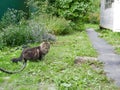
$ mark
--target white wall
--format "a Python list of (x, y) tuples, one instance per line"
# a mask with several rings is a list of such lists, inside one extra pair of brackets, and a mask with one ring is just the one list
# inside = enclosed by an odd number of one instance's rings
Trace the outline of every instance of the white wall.
[(100, 18), (100, 26), (104, 28), (113, 29), (113, 8), (109, 8), (105, 9), (105, 0), (101, 0), (101, 5)]
[(114, 10), (113, 14), (114, 12), (113, 19), (114, 17), (113, 22), (114, 22), (113, 25), (113, 31), (118, 32), (120, 32), (120, 0), (115, 0), (114, 4), (113, 5), (113, 10), (114, 8), (113, 12)]

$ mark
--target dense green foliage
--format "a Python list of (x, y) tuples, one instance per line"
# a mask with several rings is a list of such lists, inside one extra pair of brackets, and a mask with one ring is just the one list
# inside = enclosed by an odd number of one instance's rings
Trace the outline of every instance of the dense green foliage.
[(88, 10), (89, 12), (90, 0), (83, 0), (85, 1), (81, 0), (40, 0), (42, 1), (36, 0), (29, 0), (28, 2), (28, 6), (31, 6), (31, 9), (35, 10), (40, 13), (49, 13), (53, 15), (64, 17), (66, 19), (73, 20), (71, 21), (76, 21), (76, 20), (84, 18), (84, 17), (87, 13)]
[(29, 23), (25, 22), (21, 22), (21, 24), (13, 26), (13, 25), (10, 26), (4, 29), (3, 30), (4, 33), (3, 38), (4, 43), (8, 46), (22, 45), (24, 44), (36, 42), (41, 42), (42, 40), (41, 41), (42, 37), (43, 31), (47, 30), (42, 26), (44, 25), (40, 25), (42, 24), (36, 22), (36, 24), (34, 20), (31, 20)]
[(43, 22), (46, 27), (49, 33), (51, 33), (57, 35), (65, 35), (71, 33), (73, 31), (71, 25), (71, 21), (69, 21), (63, 18), (59, 18), (51, 15), (44, 14), (42, 15), (37, 16), (39, 17), (35, 17), (35, 20), (39, 22), (40, 24), (42, 21), (42, 24)]
[(89, 11), (88, 15), (85, 20), (86, 20), (86, 22), (95, 24), (99, 24), (100, 20), (100, 0), (90, 0), (91, 4), (89, 7), (90, 9), (90, 13)]
[(84, 30), (84, 24), (83, 24), (85, 19), (88, 14), (89, 10), (90, 12), (89, 8), (90, 4), (90, 0), (83, 0), (85, 1), (81, 0), (49, 0), (41, 1), (37, 0), (33, 3), (30, 3), (34, 1), (33, 0), (30, 0), (29, 2), (29, 6), (31, 6), (36, 9), (33, 10), (36, 10), (37, 15), (38, 13), (40, 14), (45, 13), (50, 14), (54, 16), (65, 18), (66, 20), (70, 20), (71, 22), (72, 28), (75, 30)]
[(68, 20), (71, 20), (72, 22), (73, 27), (72, 25), (72, 27), (76, 30), (83, 30), (84, 28), (84, 20), (85, 22), (94, 23), (99, 23), (100, 17), (99, 18), (100, 10), (100, 0), (44, 0), (38, 1), (40, 0), (35, 0), (35, 3), (34, 0), (30, 0), (28, 3), (30, 4), (28, 5), (32, 7), (31, 11), (36, 12), (33, 14), (41, 14), (45, 13), (57, 16), (58, 17), (63, 17)]
[(83, 20), (84, 20), (84, 16), (88, 13), (86, 12), (89, 11), (90, 0), (83, 0), (85, 1), (81, 0), (57, 0), (55, 3), (54, 7), (57, 9), (56, 12), (57, 15), (65, 18), (68, 20), (70, 20), (74, 22), (75, 22), (82, 19)]

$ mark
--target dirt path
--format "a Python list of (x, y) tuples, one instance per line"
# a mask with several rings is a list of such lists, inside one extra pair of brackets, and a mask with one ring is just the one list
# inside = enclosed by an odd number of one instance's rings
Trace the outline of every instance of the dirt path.
[(104, 40), (98, 37), (98, 33), (93, 29), (87, 29), (87, 33), (92, 43), (94, 48), (96, 49), (99, 54), (98, 59), (99, 60), (103, 62), (104, 62), (104, 70), (107, 74), (108, 77), (114, 80), (116, 85), (119, 87), (120, 87), (120, 55), (115, 54), (114, 49), (111, 45), (110, 45)]

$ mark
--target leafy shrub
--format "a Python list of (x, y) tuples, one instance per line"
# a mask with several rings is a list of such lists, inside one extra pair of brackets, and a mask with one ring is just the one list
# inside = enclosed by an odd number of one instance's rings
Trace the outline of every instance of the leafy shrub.
[(98, 24), (100, 20), (100, 18), (99, 13), (90, 13), (88, 17), (89, 22), (94, 24)]
[(83, 22), (81, 21), (75, 23), (73, 22), (71, 22), (71, 26), (73, 30), (74, 29), (76, 31), (81, 31), (85, 30), (85, 27)]
[(27, 30), (25, 26), (16, 26), (18, 25), (14, 26), (13, 25), (9, 26), (9, 27), (4, 29), (4, 34), (3, 39), (4, 37), (4, 42), (5, 42), (7, 46), (11, 46), (20, 45), (27, 43), (30, 38), (31, 40), (33, 39), (29, 37), (31, 37), (30, 34), (29, 30)]
[(22, 21), (20, 25), (14, 25), (14, 26), (12, 25), (7, 28), (3, 29), (4, 33), (3, 38), (4, 43), (6, 43), (6, 45), (11, 46), (19, 45), (35, 42), (40, 42), (42, 40), (42, 36), (45, 30), (44, 26), (40, 24), (37, 24), (39, 23), (32, 21), (27, 22), (29, 23), (24, 22), (24, 24)]
[(91, 1), (91, 5), (89, 6), (90, 10), (90, 11), (86, 17), (85, 20), (87, 23), (99, 24), (100, 18), (99, 14), (100, 16), (100, 0), (89, 0)]
[[(90, 5), (90, 0), (40, 0), (42, 1), (37, 0), (35, 1), (31, 0), (29, 1), (28, 1), (30, 6), (34, 6), (34, 8), (37, 8), (37, 12), (36, 10), (37, 14), (39, 11), (39, 14), (48, 13), (46, 14), (51, 14), (51, 15), (64, 18), (69, 21), (69, 19), (72, 23), (72, 25), (74, 24), (75, 29), (79, 30), (83, 30), (84, 27), (82, 26), (84, 26), (82, 22), (84, 22), (85, 16), (89, 15), (88, 14), (88, 12), (90, 8), (89, 9)], [(57, 30), (56, 30), (58, 27), (56, 26), (54, 32), (55, 30), (55, 35), (56, 33), (56, 31), (59, 31)], [(62, 31), (61, 29), (60, 31)], [(30, 3), (31, 2), (33, 3)]]
[(34, 17), (37, 19), (34, 21), (38, 21), (38, 23), (43, 23), (46, 27), (49, 33), (51, 33), (57, 35), (63, 35), (68, 34), (72, 32), (71, 23), (70, 25), (71, 22), (63, 18), (59, 18), (48, 14), (45, 14), (41, 15), (37, 16), (39, 17)]
[(48, 23), (47, 28), (50, 30), (48, 31), (56, 35), (63, 35), (68, 34), (72, 32), (72, 29), (70, 25), (70, 21), (65, 20), (64, 18), (50, 17), (49, 20), (49, 25)]
[(57, 0), (56, 2), (56, 6), (55, 7), (59, 10), (57, 11), (58, 15), (59, 15), (66, 18), (67, 19), (74, 21), (78, 20), (84, 17), (86, 13), (87, 14), (86, 10), (87, 12), (89, 9), (89, 4), (90, 0), (84, 0), (86, 1), (80, 0)]

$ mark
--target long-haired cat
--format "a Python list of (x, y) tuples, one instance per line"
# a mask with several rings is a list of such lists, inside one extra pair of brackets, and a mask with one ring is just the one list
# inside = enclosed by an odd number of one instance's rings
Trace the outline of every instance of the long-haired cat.
[(20, 57), (16, 58), (14, 58), (13, 57), (12, 62), (16, 63), (20, 61), (23, 61), (23, 65), (22, 69), (18, 70), (20, 71), (11, 72), (13, 71), (8, 71), (4, 69), (0, 68), (1, 71), (6, 73), (11, 74), (19, 72), (23, 70), (26, 66), (28, 60), (33, 61), (41, 60), (49, 51), (50, 49), (50, 43), (46, 41), (47, 42), (43, 42), (40, 44), (41, 45), (36, 47), (24, 49), (21, 54)]

